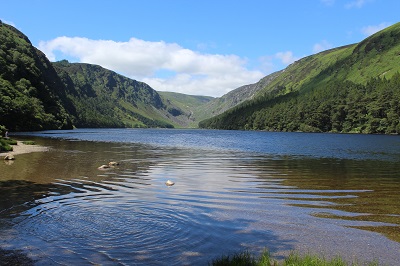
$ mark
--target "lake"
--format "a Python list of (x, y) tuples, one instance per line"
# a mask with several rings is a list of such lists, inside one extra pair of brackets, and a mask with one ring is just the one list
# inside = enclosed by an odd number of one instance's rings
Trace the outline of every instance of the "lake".
[[(267, 247), (275, 258), (281, 259), (292, 250), (322, 254), (329, 258), (339, 255), (350, 261), (377, 261), (386, 265), (400, 265), (400, 136), (377, 135), (321, 134), (173, 129), (77, 129), (75, 130), (21, 133), (11, 136), (22, 140), (34, 140), (38, 144), (50, 147), (48, 152), (18, 155), (13, 163), (0, 163), (0, 248), (7, 250), (19, 250), (36, 261), (36, 265), (205, 265), (221, 255), (244, 250), (257, 254)], [(105, 170), (97, 168), (111, 161), (120, 162), (118, 166)], [(176, 183), (172, 186), (165, 186), (167, 179)]]

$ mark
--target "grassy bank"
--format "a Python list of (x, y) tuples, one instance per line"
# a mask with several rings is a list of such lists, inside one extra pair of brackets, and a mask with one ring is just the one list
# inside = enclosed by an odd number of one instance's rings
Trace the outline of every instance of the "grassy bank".
[(374, 266), (380, 265), (376, 262), (362, 263), (355, 262), (349, 263), (340, 257), (336, 257), (332, 259), (327, 259), (323, 257), (316, 255), (306, 254), (308, 255), (300, 255), (296, 252), (292, 252), (286, 259), (282, 261), (278, 261), (271, 257), (270, 253), (268, 251), (264, 251), (259, 257), (254, 256), (254, 255), (247, 251), (242, 251), (244, 252), (235, 253), (231, 255), (221, 257), (213, 260), (209, 265), (218, 266), (226, 266), (230, 265), (237, 266), (359, 266), (363, 265)]
[(13, 149), (14, 148), (10, 145), (17, 145), (17, 141), (7, 138), (0, 138), (0, 152), (2, 151), (6, 152), (8, 151), (12, 151)]

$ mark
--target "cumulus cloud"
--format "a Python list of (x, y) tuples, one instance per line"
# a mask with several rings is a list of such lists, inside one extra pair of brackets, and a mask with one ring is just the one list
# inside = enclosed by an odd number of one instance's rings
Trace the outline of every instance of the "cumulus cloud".
[(275, 57), (281, 60), (281, 61), (284, 65), (288, 65), (294, 62), (299, 59), (301, 58), (297, 57), (294, 56), (292, 51), (287, 51), (285, 52), (279, 52), (275, 54)]
[(328, 42), (329, 41), (324, 40), (319, 43), (316, 43), (313, 47), (313, 53), (317, 53), (333, 48), (333, 45)]
[(362, 28), (361, 31), (364, 35), (369, 36), (391, 25), (391, 23), (389, 23), (383, 22), (385, 23), (381, 23), (378, 25), (373, 25), (367, 26)]
[[(190, 94), (197, 94), (215, 96), (221, 96), (227, 92), (243, 85), (256, 82), (265, 75), (260, 71), (246, 69), (246, 60), (235, 55), (206, 54), (186, 49), (175, 43), (153, 42), (132, 38), (127, 42), (119, 42), (108, 40), (94, 40), (78, 37), (59, 37), (53, 40), (40, 42), (39, 47), (51, 61), (63, 59), (56, 56), (60, 52), (62, 56), (76, 58), (81, 62), (97, 64), (137, 80), (144, 81), (157, 90), (164, 90), (180, 92)], [(168, 77), (156, 76), (161, 72), (169, 72)]]

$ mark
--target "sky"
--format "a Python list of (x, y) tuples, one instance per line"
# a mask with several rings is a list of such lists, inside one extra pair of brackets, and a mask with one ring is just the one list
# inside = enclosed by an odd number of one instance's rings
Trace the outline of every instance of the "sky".
[(170, 91), (194, 95), (203, 95), (219, 97), (240, 86), (255, 83), (268, 74), (281, 70), (299, 59), (328, 49), (359, 42), (376, 32), (399, 21), (400, 0), (213, 0), (11, 0), (0, 0), (0, 20), (17, 28), (29, 38), (33, 45), (45, 53), (51, 62), (66, 59), (72, 63), (78, 62), (96, 64), (133, 79), (145, 82), (158, 91)]

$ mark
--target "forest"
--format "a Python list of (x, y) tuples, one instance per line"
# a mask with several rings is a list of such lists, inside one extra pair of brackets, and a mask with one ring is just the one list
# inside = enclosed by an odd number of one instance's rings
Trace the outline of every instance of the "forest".
[(57, 94), (57, 86), (56, 73), (49, 68), (49, 63), (43, 54), (32, 46), (29, 40), (24, 35), (14, 28), (3, 23), (0, 27), (0, 124), (5, 126), (11, 131), (72, 128), (70, 119)]
[(383, 134), (400, 134), (400, 73), (396, 72), (390, 79), (382, 78), (371, 78), (364, 86), (350, 81), (333, 81), (328, 88), (319, 88), (303, 92), (296, 91), (276, 97), (269, 95), (269, 99), (264, 97), (252, 102), (245, 103), (215, 118), (209, 119), (201, 122), (199, 127), (206, 128), (235, 129), (279, 131), (324, 132)]

